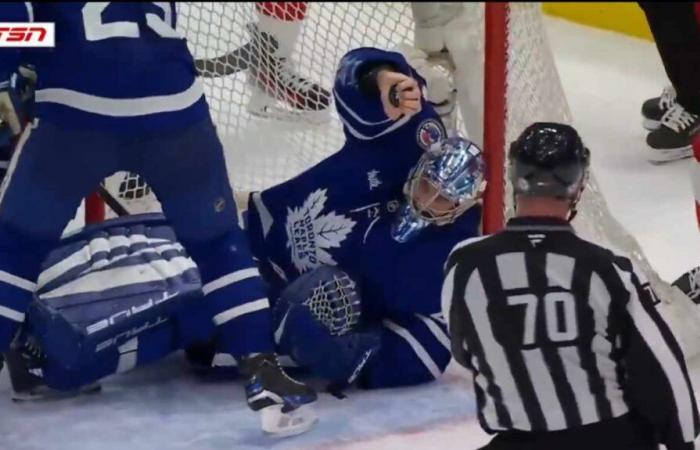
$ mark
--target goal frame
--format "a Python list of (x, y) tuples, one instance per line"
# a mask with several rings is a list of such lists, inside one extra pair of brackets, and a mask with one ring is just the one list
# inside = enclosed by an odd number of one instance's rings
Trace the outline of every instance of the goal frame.
[[(510, 2), (485, 2), (484, 7), (484, 60), (483, 113), (484, 117), (483, 138), (483, 147), (487, 168), (486, 178), (488, 183), (484, 196), (483, 205), (482, 229), (485, 234), (499, 231), (505, 225), (505, 202), (506, 184), (504, 166), (506, 160), (507, 88), (508, 17)], [(85, 199), (85, 225), (103, 222), (106, 217), (106, 205), (99, 192), (95, 191)]]

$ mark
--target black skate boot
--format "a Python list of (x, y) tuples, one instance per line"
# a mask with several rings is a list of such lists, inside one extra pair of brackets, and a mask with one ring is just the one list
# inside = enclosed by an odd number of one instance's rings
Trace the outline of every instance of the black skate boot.
[(643, 127), (649, 131), (653, 131), (657, 129), (661, 126), (661, 120), (664, 114), (672, 107), (676, 104), (676, 90), (671, 86), (666, 86), (662, 92), (661, 96), (652, 98), (647, 100), (643, 103), (641, 111), (643, 118)]
[(101, 390), (101, 386), (96, 383), (84, 386), (74, 391), (60, 391), (50, 388), (44, 383), (41, 367), (45, 361), (45, 356), (39, 347), (29, 342), (19, 343), (15, 341), (4, 356), (10, 378), (12, 390), (11, 399), (16, 402), (20, 402), (71, 397), (84, 393), (94, 393)]
[(694, 268), (683, 274), (674, 281), (671, 285), (678, 288), (696, 304), (700, 305), (700, 266)]
[(265, 353), (241, 359), (239, 368), (241, 373), (247, 380), (245, 390), (249, 407), (255, 411), (261, 411), (263, 431), (280, 436), (289, 436), (302, 433), (310, 429), (318, 419), (310, 405), (317, 400), (317, 395), (313, 389), (289, 377), (281, 367), (275, 354)]
[[(266, 33), (261, 33), (256, 24), (250, 23), (247, 27), (251, 35), (251, 61), (248, 67), (248, 83), (252, 91), (251, 98), (248, 105), (248, 109), (251, 114), (272, 117), (293, 113), (315, 113), (322, 112), (327, 113), (331, 100), (330, 92), (318, 84), (299, 75), (288, 58), (277, 56), (278, 45), (274, 37)], [(276, 107), (280, 111), (275, 111), (275, 105), (276, 101), (281, 101), (285, 107)]]
[(653, 163), (661, 163), (686, 158), (692, 156), (693, 152), (691, 143), (700, 130), (700, 119), (698, 115), (692, 114), (686, 111), (680, 104), (676, 103), (662, 116), (660, 128), (649, 133), (647, 137), (648, 151), (648, 160)]

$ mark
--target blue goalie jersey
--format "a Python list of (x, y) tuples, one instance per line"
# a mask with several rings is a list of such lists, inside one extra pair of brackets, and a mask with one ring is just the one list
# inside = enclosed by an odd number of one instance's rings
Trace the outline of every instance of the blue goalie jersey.
[[(480, 208), (475, 207), (450, 226), (425, 228), (414, 241), (400, 243), (391, 238), (391, 226), (404, 199), (403, 187), (412, 168), (426, 149), (447, 136), (441, 120), (432, 107), (424, 100), (422, 111), (409, 119), (387, 120), (378, 97), (369, 97), (357, 89), (357, 79), (365, 63), (387, 63), (406, 74), (412, 74), (424, 87), (424, 82), (398, 53), (362, 48), (350, 52), (341, 60), (334, 89), (337, 108), (344, 125), (346, 143), (339, 151), (295, 178), (264, 191), (252, 194), (249, 201), (248, 228), (253, 250), (267, 279), (274, 285), (272, 297), (301, 274), (324, 265), (339, 266), (360, 284), (364, 307), (371, 316), (380, 317), (387, 311), (438, 314), (443, 261), (456, 243), (479, 232)], [(423, 306), (417, 305), (414, 300), (423, 298)], [(423, 261), (435, 261), (426, 267)]]
[(208, 114), (201, 84), (185, 39), (175, 31), (176, 17), (175, 2), (14, 2), (0, 4), (0, 21), (55, 22), (56, 48), (38, 49), (0, 49), (0, 83), (5, 82), (20, 63), (34, 64), (38, 74), (36, 97), (38, 117), (70, 127), (108, 129), (122, 133), (157, 130), (165, 128), (174, 129), (200, 120)]

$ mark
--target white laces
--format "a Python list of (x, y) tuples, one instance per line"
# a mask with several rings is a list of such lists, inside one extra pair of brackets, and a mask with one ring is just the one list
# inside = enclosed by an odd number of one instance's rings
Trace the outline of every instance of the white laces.
[(671, 129), (677, 133), (681, 131), (685, 130), (693, 124), (697, 120), (698, 116), (687, 112), (680, 104), (676, 103), (664, 114), (661, 120), (661, 124)]
[(294, 67), (290, 61), (284, 58), (280, 58), (280, 62), (278, 66), (278, 70), (277, 74), (279, 81), (281, 81), (283, 85), (294, 87), (303, 92), (309, 91), (313, 88), (314, 84), (311, 80), (306, 79), (295, 73)]
[(669, 85), (664, 88), (660, 97), (659, 103), (660, 109), (664, 110), (668, 109), (675, 105), (676, 101), (677, 94), (675, 88), (671, 85)]

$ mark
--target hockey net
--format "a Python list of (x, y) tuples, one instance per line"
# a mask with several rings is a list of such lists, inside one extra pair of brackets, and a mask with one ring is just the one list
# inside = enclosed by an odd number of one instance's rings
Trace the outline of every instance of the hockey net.
[[(539, 3), (503, 3), (465, 3), (458, 38), (469, 44), (471, 73), (458, 68), (455, 77), (459, 91), (461, 79), (469, 79), (470, 89), (485, 87), (484, 92), (469, 92), (471, 98), (480, 97), (485, 100), (474, 108), (463, 108), (457, 127), (466, 132), (465, 124), (484, 123), (483, 136), (469, 136), (484, 145), (489, 164), (489, 187), (485, 203), (484, 230), (490, 232), (498, 230), (513, 211), (510, 191), (505, 170), (505, 150), (525, 127), (534, 121), (573, 122), (550, 49)], [(292, 177), (339, 149), (343, 142), (342, 127), (331, 104), (326, 122), (313, 114), (304, 114), (280, 101), (276, 101), (274, 117), (259, 117), (250, 113), (251, 92), (246, 67), (256, 62), (250, 54), (242, 51), (236, 61), (222, 61), (224, 77), (207, 68), (202, 75), (212, 116), (225, 147), (228, 168), (234, 189), (243, 192), (263, 189)], [(306, 3), (287, 2), (304, 10), (289, 12), (297, 19), (303, 16), (301, 30), (290, 59), (298, 74), (330, 90), (337, 62), (349, 50), (363, 45), (391, 49), (403, 42), (413, 43), (414, 22), (410, 3)], [(213, 59), (244, 47), (252, 39), (249, 26), (261, 19), (254, 3), (207, 3), (178, 3), (178, 28), (187, 38), (195, 58)], [(660, 279), (647, 261), (636, 241), (611, 215), (594, 177), (590, 177), (574, 226), (580, 234), (605, 246), (612, 246), (632, 255), (659, 291), (672, 295), (670, 287)], [(123, 172), (107, 180), (107, 189), (121, 199), (135, 198), (128, 202), (139, 211), (158, 210), (152, 194), (140, 199), (130, 188), (143, 189), (143, 185)]]

